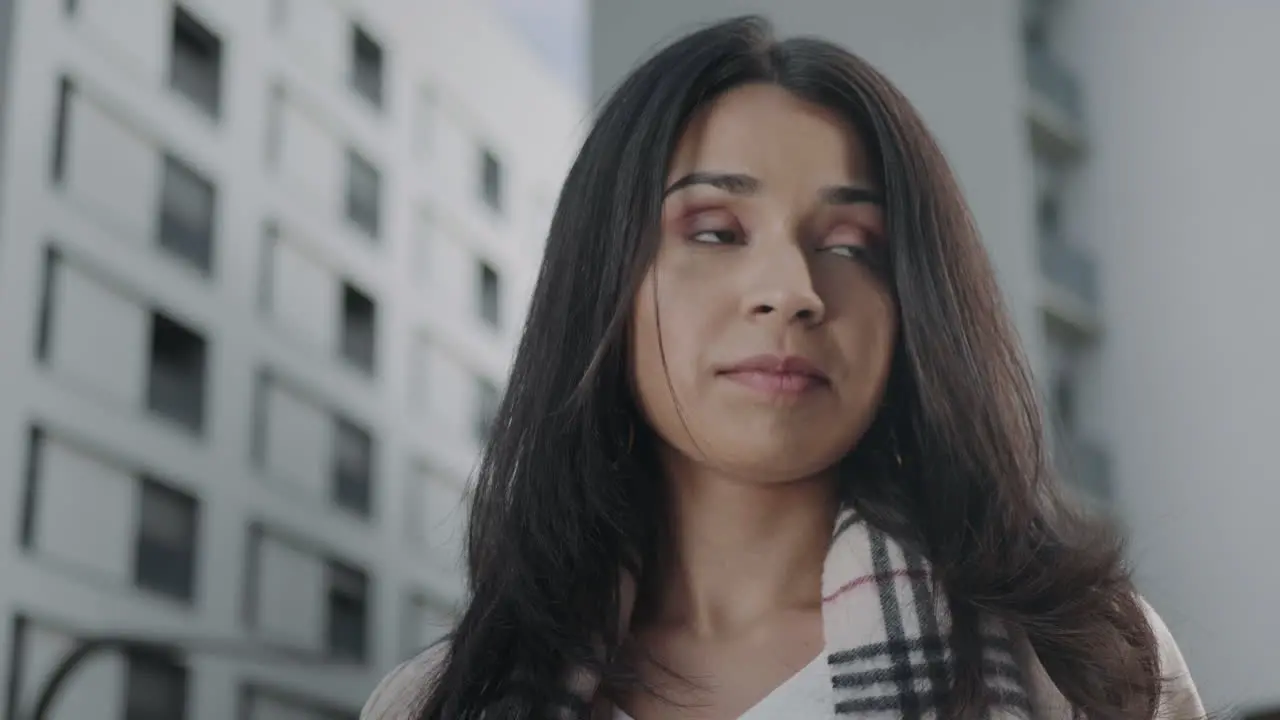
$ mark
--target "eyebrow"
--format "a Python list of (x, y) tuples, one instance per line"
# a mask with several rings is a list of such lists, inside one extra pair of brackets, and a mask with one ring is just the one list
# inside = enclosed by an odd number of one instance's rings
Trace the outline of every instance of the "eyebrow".
[[(761, 181), (753, 176), (737, 173), (694, 172), (686, 175), (672, 183), (663, 194), (664, 198), (680, 190), (697, 185), (708, 185), (737, 196), (747, 196), (757, 193), (762, 186)], [(868, 188), (849, 185), (826, 186), (819, 193), (825, 203), (833, 205), (848, 205), (866, 203), (882, 206), (884, 202), (882, 195), (879, 191)]]

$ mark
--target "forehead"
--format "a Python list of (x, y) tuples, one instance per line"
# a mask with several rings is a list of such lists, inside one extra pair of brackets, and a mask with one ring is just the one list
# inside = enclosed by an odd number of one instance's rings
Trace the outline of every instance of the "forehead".
[(670, 180), (696, 170), (748, 173), (761, 179), (768, 185), (782, 183), (820, 186), (853, 182), (868, 183), (873, 177), (869, 155), (860, 135), (833, 111), (799, 98), (782, 88), (773, 85), (753, 84), (734, 89), (718, 98), (694, 116), (677, 145), (671, 164)]

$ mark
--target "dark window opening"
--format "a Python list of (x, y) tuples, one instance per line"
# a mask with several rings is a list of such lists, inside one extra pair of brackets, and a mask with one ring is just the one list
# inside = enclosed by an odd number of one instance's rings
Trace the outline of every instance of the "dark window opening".
[(355, 26), (352, 33), (352, 58), (353, 62), (351, 80), (352, 88), (376, 107), (382, 107), (383, 95), (384, 55), (381, 45), (360, 27)]
[(480, 317), (490, 326), (495, 328), (499, 327), (501, 318), (501, 285), (500, 278), (496, 270), (486, 262), (479, 262), (478, 299)]
[(346, 360), (367, 373), (372, 374), (375, 368), (377, 319), (376, 305), (373, 299), (350, 284), (344, 283), (342, 287), (342, 296), (341, 355)]
[(496, 155), (491, 150), (482, 150), (482, 186), (481, 191), (484, 202), (495, 211), (501, 211), (503, 198), (502, 167)]
[(159, 228), (159, 245), (185, 261), (207, 274), (211, 269), (216, 193), (213, 184), (190, 167), (173, 157), (165, 157)]
[(368, 577), (363, 571), (335, 561), (330, 561), (328, 569), (328, 650), (334, 658), (360, 661), (365, 661), (367, 649)]
[(1047, 194), (1040, 197), (1037, 204), (1037, 220), (1042, 238), (1049, 241), (1057, 241), (1061, 239), (1060, 205), (1057, 198)]
[(148, 391), (148, 408), (156, 414), (174, 421), (198, 434), (203, 429), (205, 396), (207, 351), (205, 338), (163, 314), (153, 314)]
[(64, 76), (60, 79), (54, 133), (53, 154), (51, 170), (51, 179), (57, 185), (65, 180), (69, 134), (72, 107), (75, 95), (75, 88), (70, 78)]
[(1075, 386), (1070, 377), (1064, 374), (1057, 379), (1054, 390), (1054, 402), (1057, 414), (1057, 420), (1063, 430), (1068, 434), (1073, 433), (1076, 427), (1076, 397)]
[(337, 418), (335, 422), (334, 455), (333, 459), (335, 479), (333, 491), (336, 504), (353, 511), (364, 517), (369, 517), (371, 508), (373, 476), (373, 440), (369, 432), (345, 419)]
[(37, 360), (43, 363), (49, 359), (50, 345), (52, 336), (53, 304), (56, 291), (56, 285), (61, 259), (59, 251), (54, 246), (46, 246), (43, 270), (43, 285), (39, 312), (35, 353)]
[(380, 196), (381, 182), (379, 172), (369, 161), (353, 150), (348, 150), (347, 155), (347, 180), (346, 209), (348, 218), (371, 237), (375, 238), (379, 235), (380, 217)]
[(137, 586), (187, 601), (193, 600), (194, 592), (198, 507), (196, 499), (150, 478), (142, 478), (141, 483), (139, 521), (135, 552), (135, 581)]
[(170, 70), (170, 86), (189, 99), (215, 119), (220, 112), (222, 40), (184, 8), (175, 7), (174, 14)]
[(126, 655), (127, 667), (126, 671), (124, 720), (182, 720), (187, 716), (188, 669), (174, 657), (166, 654), (133, 651)]
[(36, 511), (42, 467), (43, 452), (45, 445), (45, 435), (41, 428), (34, 426), (29, 431), (27, 447), (27, 455), (21, 524), (19, 536), (20, 547), (30, 549), (34, 546), (36, 527)]

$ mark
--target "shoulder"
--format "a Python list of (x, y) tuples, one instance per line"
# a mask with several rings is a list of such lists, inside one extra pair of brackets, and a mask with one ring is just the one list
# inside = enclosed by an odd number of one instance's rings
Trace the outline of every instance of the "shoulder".
[(360, 720), (416, 720), (442, 661), (447, 653), (448, 645), (442, 642), (428, 648), (413, 658), (399, 665), (382, 679), (372, 693), (361, 711)]
[(1146, 613), (1148, 621), (1157, 640), (1160, 660), (1160, 673), (1165, 682), (1157, 718), (1161, 720), (1192, 720), (1206, 717), (1206, 712), (1185, 660), (1172, 634), (1164, 621), (1145, 599), (1138, 597), (1139, 601)]
[[(1159, 672), (1163, 682), (1162, 692), (1155, 720), (1202, 720), (1207, 717), (1201, 700), (1186, 663), (1177, 644), (1165, 622), (1146, 600), (1138, 596), (1139, 605), (1143, 608), (1156, 640), (1159, 660)], [(1044, 717), (1069, 718), (1074, 716), (1069, 703), (1053, 683), (1028, 643), (1020, 644), (1024, 665), (1030, 670), (1028, 689), (1035, 705), (1041, 709)]]

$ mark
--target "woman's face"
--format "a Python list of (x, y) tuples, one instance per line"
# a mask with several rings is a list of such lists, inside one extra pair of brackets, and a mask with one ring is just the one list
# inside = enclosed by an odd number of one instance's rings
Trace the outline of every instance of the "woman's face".
[(897, 328), (895, 306), (884, 275), (884, 220), (871, 160), (859, 137), (834, 114), (773, 86), (752, 84), (727, 93), (693, 120), (675, 151), (663, 205), (660, 248), (636, 298), (633, 332), (635, 386), (643, 412), (659, 438), (680, 457), (750, 482), (783, 482), (812, 476), (832, 466), (854, 446), (875, 415), (889, 373)]

